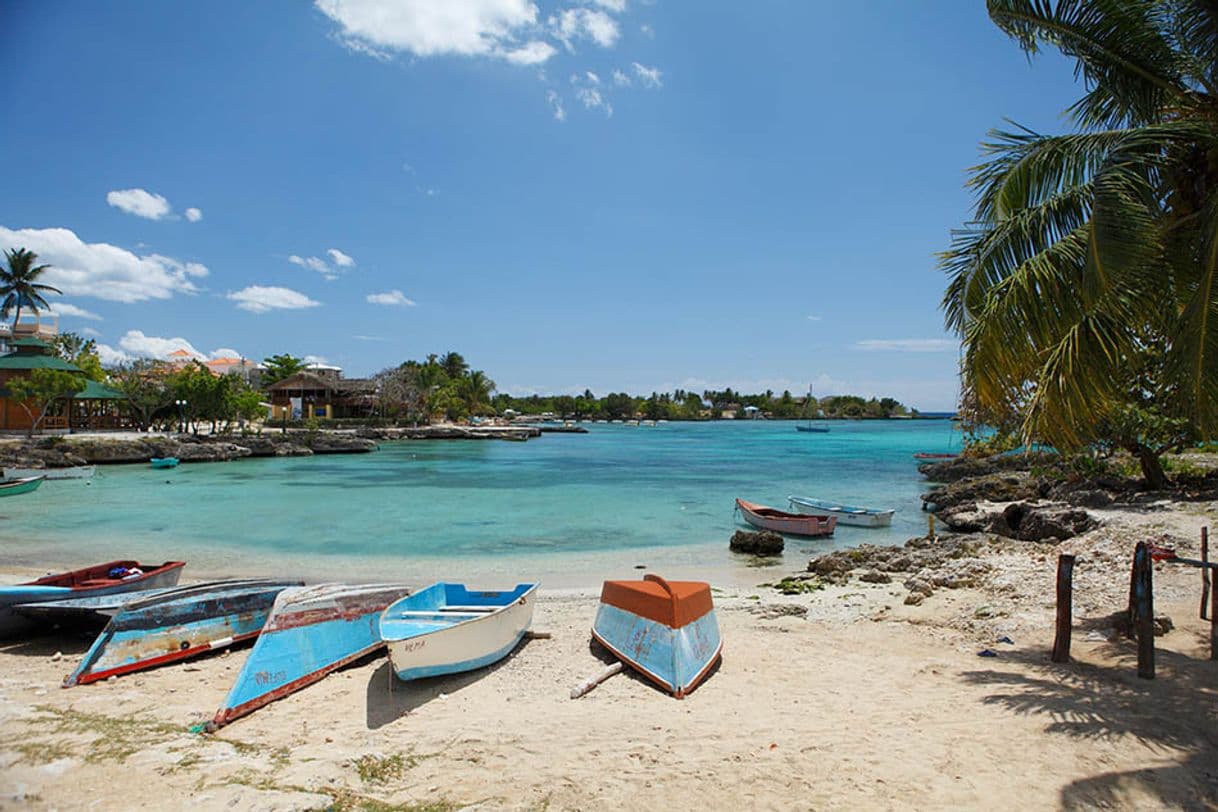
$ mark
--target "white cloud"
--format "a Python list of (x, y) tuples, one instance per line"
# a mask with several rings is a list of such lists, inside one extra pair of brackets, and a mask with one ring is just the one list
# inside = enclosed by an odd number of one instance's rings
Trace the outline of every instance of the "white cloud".
[(599, 90), (593, 87), (580, 87), (575, 90), (576, 97), (589, 109), (602, 109), (607, 117), (611, 117), (613, 113), (612, 106)]
[(299, 266), (307, 268), (323, 274), (331, 274), (332, 270), (325, 261), (315, 256), (311, 256), (304, 258), (297, 255), (290, 255), (288, 261)]
[(225, 298), (237, 302), (237, 308), (260, 314), (273, 310), (291, 310), (312, 308), (320, 305), (320, 303), (297, 291), (282, 287), (270, 286), (250, 286), (241, 290), (228, 293)]
[(169, 358), (173, 353), (184, 350), (193, 358), (200, 360), (205, 360), (206, 356), (198, 351), (189, 341), (181, 337), (166, 338), (155, 336), (149, 336), (138, 330), (129, 330), (119, 341), (119, 345), (128, 356), (154, 358), (163, 360)]
[(548, 43), (540, 40), (535, 40), (526, 43), (518, 48), (507, 50), (502, 53), (502, 57), (512, 63), (520, 65), (535, 65), (544, 63), (556, 53), (556, 49)]
[(605, 49), (611, 47), (619, 40), (620, 30), (615, 19), (603, 11), (586, 8), (572, 8), (563, 10), (557, 17), (549, 17), (548, 23), (552, 36), (564, 44), (569, 51), (575, 50), (572, 43), (579, 40), (586, 40), (594, 42)]
[(632, 83), (630, 77), (625, 73), (619, 69), (614, 69), (612, 73), (612, 77), (615, 84), (620, 87), (629, 87)]
[(325, 357), (318, 355), (306, 355), (302, 358), (306, 363), (311, 364), (328, 365), (329, 363)]
[(654, 38), (655, 34), (654, 29), (651, 25), (647, 24), (642, 24), (640, 27), (640, 31), (646, 36), (650, 38)]
[(156, 254), (140, 256), (108, 243), (84, 243), (72, 230), (61, 228), (11, 230), (0, 225), (0, 248), (25, 247), (39, 255), (39, 261), (53, 266), (41, 276), (43, 281), (73, 296), (88, 296), (106, 300), (131, 303), (155, 299), (167, 299), (178, 293), (194, 293), (199, 290), (191, 280), (208, 276), (208, 269), (200, 263), (186, 262)]
[(243, 357), (241, 353), (236, 350), (229, 348), (219, 348), (209, 353), (209, 358), (215, 360), (215, 359), (228, 358), (239, 359)]
[(370, 294), (366, 297), (366, 301), (373, 304), (392, 306), (414, 306), (416, 303), (406, 297), (402, 291), (394, 289), (390, 291)]
[(341, 26), (340, 36), (346, 45), (358, 51), (384, 58), (386, 51), (406, 52), (421, 57), (453, 55), (501, 58), (517, 64), (540, 64), (554, 53), (553, 47), (533, 39), (520, 45), (520, 40), (536, 29), (538, 8), (530, 0), (330, 0), (315, 0), (316, 8)]
[(561, 122), (566, 120), (567, 114), (561, 98), (559, 94), (553, 90), (548, 90), (546, 94), (547, 101), (550, 105), (555, 119)]
[(590, 83), (594, 85), (600, 85), (600, 80), (599, 76), (595, 73), (591, 71), (587, 71), (585, 75)]
[(813, 321), (821, 321), (823, 317), (816, 315), (808, 315), (806, 320)]
[(362, 341), (379, 342), (387, 341), (388, 339), (379, 336), (361, 335), (352, 335), (353, 339)]
[(648, 88), (657, 89), (662, 87), (662, 72), (657, 68), (645, 66), (638, 62), (633, 62), (632, 67), (642, 86)]
[(52, 312), (60, 316), (67, 316), (99, 321), (103, 319), (101, 316), (93, 312), (65, 302), (52, 302)]
[(164, 219), (170, 215), (172, 210), (168, 200), (159, 194), (152, 193), (140, 188), (110, 191), (106, 197), (107, 203), (112, 206), (130, 214), (152, 220), (159, 220)]
[(199, 222), (203, 217), (201, 210), (194, 207), (186, 209), (184, 213), (185, 218), (190, 222)]
[(870, 351), (922, 352), (943, 352), (956, 350), (959, 346), (959, 342), (951, 339), (871, 339), (857, 341), (854, 346), (858, 349)]
[(326, 251), (334, 264), (339, 267), (353, 267), (356, 263), (354, 259), (340, 250), (335, 248), (331, 248)]
[(117, 349), (107, 344), (100, 343), (95, 346), (100, 362), (105, 366), (114, 366), (135, 360), (135, 357), (123, 351)]
[(618, 13), (624, 12), (627, 4), (626, 0), (593, 0), (594, 4), (613, 12)]
[(76, 330), (76, 332), (86, 335), (96, 337), (100, 337), (101, 333), (100, 331), (91, 327), (81, 327)]

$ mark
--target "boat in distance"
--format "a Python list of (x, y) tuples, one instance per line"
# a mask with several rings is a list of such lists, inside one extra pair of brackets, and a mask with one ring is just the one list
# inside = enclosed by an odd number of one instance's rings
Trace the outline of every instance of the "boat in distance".
[(678, 698), (682, 698), (699, 685), (722, 657), (722, 643), (709, 584), (702, 582), (668, 581), (654, 574), (647, 574), (642, 581), (607, 581), (603, 584), (600, 602), (592, 630), (592, 636), (622, 662)]
[(830, 433), (830, 428), (823, 426), (808, 424), (810, 425), (796, 425), (795, 428), (797, 432), (826, 433)]
[(386, 608), (380, 619), (380, 634), (388, 648), (390, 662), (397, 677), (403, 681), (469, 671), (492, 664), (504, 658), (516, 647), (531, 625), (537, 583), (525, 583), (506, 591), (471, 590), (462, 584), (440, 582), (400, 600)]
[(913, 458), (922, 462), (939, 462), (957, 459), (960, 455), (956, 453), (936, 453), (921, 452), (913, 454)]
[(34, 625), (26, 614), (13, 611), (17, 604), (33, 604), (70, 598), (88, 598), (177, 585), (185, 562), (171, 561), (156, 565), (142, 564), (133, 560), (120, 560), (97, 564), (83, 568), (45, 576), (25, 583), (0, 587), (0, 637), (26, 630)]
[(289, 587), (278, 594), (268, 618), (222, 706), (213, 719), (213, 727), (219, 727), (320, 680), (330, 673), (383, 648), (379, 626), (380, 616), (388, 606), (411, 592), (406, 585), (380, 584), (366, 585), (322, 584), (308, 587)]
[(150, 459), (150, 466), (154, 469), (166, 469), (178, 467), (180, 460), (175, 457), (156, 458), (155, 457)]
[(30, 468), (3, 468), (3, 478), (7, 480), (36, 477), (41, 477), (46, 480), (79, 479), (89, 479), (93, 477), (97, 467), (91, 465), (60, 468), (48, 468), (44, 469)]
[(790, 513), (737, 498), (736, 507), (748, 523), (756, 527), (784, 534), (811, 537), (832, 535), (836, 527), (837, 519), (834, 515), (825, 515)]
[(36, 490), (46, 478), (40, 475), (1, 481), (0, 482), (0, 496), (9, 496), (23, 494)]
[(208, 582), (165, 591), (146, 598), (133, 600), (120, 606), (77, 667), (64, 681), (64, 687), (89, 683), (194, 657), (212, 650), (222, 649), (257, 636), (265, 623), (277, 595), (287, 587), (303, 585), (301, 581), (251, 580)]
[(793, 510), (801, 513), (826, 514), (836, 517), (839, 524), (867, 527), (880, 527), (890, 525), (895, 511), (891, 509), (877, 509), (851, 506), (829, 501), (809, 497), (789, 496), (788, 501)]

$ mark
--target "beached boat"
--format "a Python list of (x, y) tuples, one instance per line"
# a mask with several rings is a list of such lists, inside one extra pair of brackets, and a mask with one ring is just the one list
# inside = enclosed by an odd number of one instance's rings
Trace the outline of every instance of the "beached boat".
[(286, 587), (303, 585), (300, 581), (241, 580), (204, 583), (161, 592), (151, 597), (133, 600), (116, 608), (109, 622), (88, 651), (80, 664), (64, 681), (65, 687), (88, 683), (194, 657), (213, 650), (218, 650), (257, 636), (265, 623), (277, 595)]
[(328, 674), (384, 647), (379, 628), (380, 617), (386, 608), (411, 592), (405, 585), (369, 585), (323, 584), (314, 586), (285, 589), (279, 594), (256, 642), (213, 723), (220, 726), (322, 679)]
[(789, 496), (788, 500), (793, 510), (800, 513), (827, 514), (836, 517), (839, 524), (869, 527), (878, 527), (890, 525), (895, 511), (891, 509), (876, 509), (851, 506), (824, 500), (807, 497)]
[(836, 516), (790, 513), (746, 501), (738, 498), (736, 502), (736, 507), (748, 523), (756, 527), (784, 534), (814, 537), (833, 534), (837, 521)]
[(7, 496), (23, 494), (31, 492), (35, 490), (42, 484), (44, 477), (40, 476), (34, 476), (30, 477), (20, 478), (4, 481), (0, 481), (0, 496)]
[(76, 479), (88, 479), (93, 477), (96, 470), (95, 466), (76, 466), (72, 467), (39, 469), (31, 468), (3, 468), (3, 478), (7, 480), (35, 477), (41, 477), (47, 480)]
[(156, 457), (150, 459), (150, 466), (154, 469), (167, 469), (177, 467), (179, 464), (179, 459), (175, 457), (155, 458)]
[(381, 616), (380, 633), (388, 648), (391, 664), (398, 679), (409, 680), (468, 671), (489, 665), (507, 656), (521, 640), (531, 624), (536, 584), (521, 584), (509, 591), (470, 590), (462, 584), (438, 583), (392, 604)]
[(921, 462), (939, 462), (953, 460), (960, 456), (956, 453), (936, 453), (921, 452), (913, 454), (913, 458)]
[(0, 638), (30, 629), (34, 624), (27, 614), (14, 611), (16, 605), (60, 600), (68, 598), (88, 598), (176, 585), (186, 562), (175, 561), (156, 565), (141, 564), (133, 559), (103, 563), (80, 569), (49, 575), (24, 583), (0, 587)]
[(603, 585), (600, 603), (592, 630), (593, 637), (624, 663), (664, 688), (678, 698), (682, 698), (702, 681), (721, 657), (722, 645), (709, 584), (701, 582), (670, 581), (649, 573), (642, 581), (606, 581)]

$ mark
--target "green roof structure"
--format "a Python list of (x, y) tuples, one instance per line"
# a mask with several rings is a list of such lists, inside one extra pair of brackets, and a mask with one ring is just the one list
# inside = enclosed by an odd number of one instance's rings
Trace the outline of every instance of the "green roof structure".
[(0, 356), (0, 370), (18, 370), (51, 369), (70, 372), (83, 373), (79, 368), (67, 361), (56, 356), (40, 354), (13, 353), (9, 355)]

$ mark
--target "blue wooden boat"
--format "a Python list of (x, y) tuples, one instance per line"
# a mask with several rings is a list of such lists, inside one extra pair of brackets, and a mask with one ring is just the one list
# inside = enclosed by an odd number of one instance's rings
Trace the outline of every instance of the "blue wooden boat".
[(159, 458), (155, 457), (150, 459), (150, 466), (154, 469), (167, 469), (177, 467), (179, 464), (179, 459), (175, 457), (169, 457)]
[(788, 500), (793, 510), (803, 513), (825, 514), (836, 516), (839, 524), (869, 527), (887, 526), (891, 524), (894, 510), (857, 507), (809, 497), (789, 496)]
[(593, 637), (623, 662), (677, 697), (682, 698), (701, 683), (721, 657), (722, 645), (709, 584), (702, 582), (669, 581), (649, 573), (642, 581), (606, 581), (603, 585), (600, 604), (592, 630)]
[(14, 611), (17, 605), (74, 598), (88, 598), (176, 585), (185, 563), (180, 561), (167, 562), (156, 565), (145, 564), (132, 560), (120, 560), (102, 563), (75, 570), (52, 574), (24, 583), (0, 587), (0, 637), (6, 637), (29, 629), (34, 625), (27, 613)]
[(408, 680), (469, 671), (489, 665), (505, 657), (515, 648), (531, 625), (536, 584), (521, 584), (509, 591), (470, 590), (462, 584), (438, 583), (396, 602), (386, 609), (380, 619), (380, 633), (388, 648), (391, 664), (398, 679)]
[(255, 637), (260, 633), (277, 595), (287, 587), (303, 585), (299, 581), (237, 580), (205, 583), (173, 589), (110, 607), (113, 615), (80, 664), (64, 681), (65, 687), (92, 682), (189, 658)]
[(806, 425), (796, 425), (796, 430), (800, 432), (827, 433), (831, 430), (827, 427), (813, 424), (810, 423)]
[(321, 679), (331, 672), (384, 647), (379, 628), (380, 616), (387, 607), (411, 592), (405, 585), (368, 585), (324, 584), (284, 589), (278, 596), (268, 619), (224, 703), (213, 719), (213, 726), (219, 727)]
[(0, 496), (9, 496), (29, 493), (35, 490), (41, 485), (46, 476), (39, 475), (27, 477), (12, 479), (4, 481), (0, 481)]

